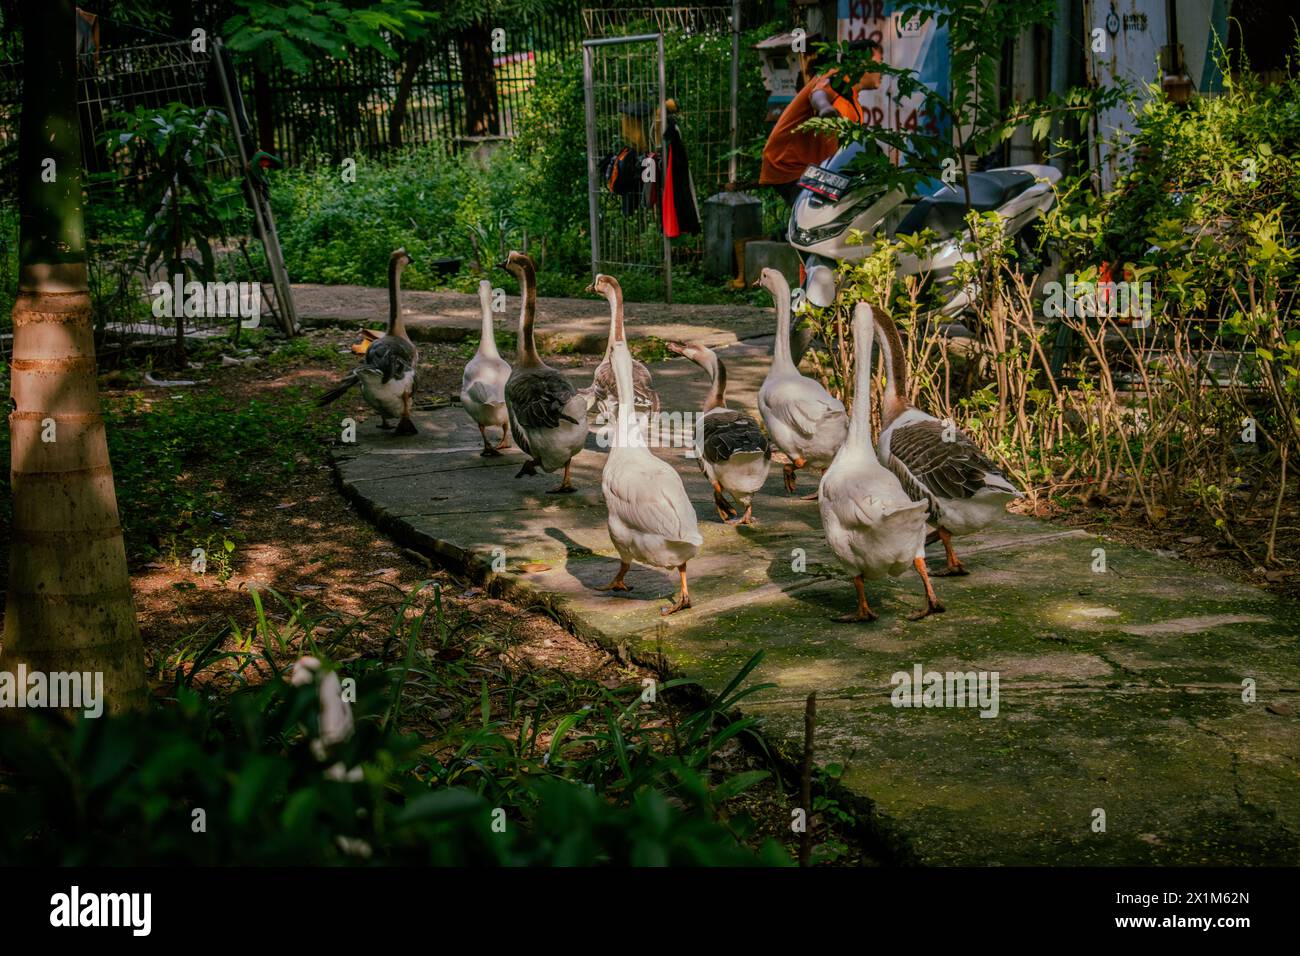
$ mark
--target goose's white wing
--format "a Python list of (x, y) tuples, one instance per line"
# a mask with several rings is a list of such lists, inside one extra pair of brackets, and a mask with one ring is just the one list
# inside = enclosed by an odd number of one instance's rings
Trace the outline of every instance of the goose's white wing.
[(837, 474), (828, 471), (819, 497), (847, 531), (864, 531), (877, 527), (888, 518), (897, 513), (926, 508), (925, 501), (914, 501), (909, 498), (895, 475), (879, 465), (873, 468)]
[(610, 515), (627, 527), (639, 532), (660, 536), (668, 540), (699, 545), (703, 542), (699, 531), (697, 517), (680, 478), (670, 465), (650, 455), (630, 455), (619, 460), (610, 459), (606, 465), (607, 474), (603, 483)]
[(496, 405), (504, 402), (504, 386), (500, 383), (491, 383), (480, 380), (474, 382), (465, 390), (465, 394), (473, 401), (481, 405)]
[(764, 390), (762, 397), (769, 411), (807, 438), (814, 436), (820, 423), (829, 413), (844, 413), (844, 405), (832, 396), (819, 384), (805, 377), (777, 380)]

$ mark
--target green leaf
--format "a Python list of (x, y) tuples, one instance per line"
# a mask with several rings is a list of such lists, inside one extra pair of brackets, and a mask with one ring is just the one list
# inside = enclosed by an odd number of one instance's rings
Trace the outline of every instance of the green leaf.
[(740, 773), (727, 778), (712, 790), (712, 794), (715, 804), (720, 805), (733, 798), (745, 790), (766, 779), (771, 775), (768, 771), (755, 770)]

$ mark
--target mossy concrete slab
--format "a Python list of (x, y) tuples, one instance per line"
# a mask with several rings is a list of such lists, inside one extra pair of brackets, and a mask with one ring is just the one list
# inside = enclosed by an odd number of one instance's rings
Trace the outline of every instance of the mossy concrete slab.
[[(480, 459), (478, 432), (458, 407), (418, 414), (419, 435), (400, 439), (362, 422), (356, 443), (336, 450), (340, 484), (367, 514), (412, 545), (483, 573), (526, 600), (544, 602), (582, 634), (720, 690), (758, 649), (766, 656), (751, 679), (776, 685), (744, 701), (775, 751), (793, 760), (802, 748), (804, 698), (818, 692), (817, 760), (843, 766), (842, 785), (901, 859), (940, 864), (1300, 863), (1300, 717), (1300, 613), (1295, 604), (1166, 558), (1046, 523), (1010, 515), (959, 546), (973, 574), (935, 581), (947, 612), (915, 623), (905, 616), (924, 604), (915, 575), (869, 585), (868, 596), (881, 618), (871, 625), (839, 625), (828, 619), (851, 608), (854, 592), (824, 543), (816, 504), (785, 495), (777, 465), (755, 504), (758, 527), (738, 529), (718, 523), (704, 477), (680, 447), (657, 451), (678, 469), (697, 507), (706, 544), (690, 566), (693, 608), (664, 620), (657, 611), (676, 587), (675, 573), (637, 567), (628, 576), (631, 594), (597, 592), (618, 567), (599, 487), (604, 454), (594, 434), (573, 467), (576, 495), (548, 495), (556, 476), (513, 478), (523, 456)], [(984, 718), (975, 707), (895, 707), (892, 675), (922, 671), (998, 674), (998, 715)], [(695, 367), (676, 359), (653, 368), (666, 411), (697, 409), (708, 385)], [(750, 409), (768, 360), (761, 342), (726, 348), (733, 406)]]

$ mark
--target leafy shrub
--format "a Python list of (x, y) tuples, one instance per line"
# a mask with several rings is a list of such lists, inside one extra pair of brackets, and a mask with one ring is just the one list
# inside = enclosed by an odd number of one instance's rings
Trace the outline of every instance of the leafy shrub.
[[(718, 717), (756, 688), (739, 689), (757, 657), (709, 705), (680, 723), (672, 754), (655, 745), (637, 717), (640, 687), (631, 688), (631, 703), (614, 695), (548, 723), (551, 744), (538, 748), (539, 726), (528, 723), (513, 737), (493, 716), (486, 684), (480, 723), (449, 756), (438, 757), (441, 742), (395, 732), (403, 691), (410, 685), (421, 639), (445, 651), (446, 628), (436, 591), (434, 601), (408, 622), (409, 595), (394, 619), (395, 632), (410, 633), (406, 659), (398, 667), (377, 667), (373, 657), (339, 666), (339, 675), (356, 679), (353, 734), (323, 751), (319, 746), (318, 687), (293, 687), (278, 677), (220, 698), (194, 688), (194, 677), (213, 661), (238, 653), (213, 654), (214, 639), (176, 680), (171, 699), (157, 701), (145, 712), (69, 722), (36, 711), (23, 726), (0, 726), (0, 769), (8, 778), (0, 794), (0, 864), (289, 864), (698, 865), (789, 864), (788, 856), (770, 840), (751, 852), (717, 819), (720, 806), (767, 774), (749, 771), (710, 784), (708, 758), (723, 743), (749, 731), (750, 720), (718, 724)], [(256, 597), (259, 630), (272, 671), (284, 635)], [(288, 627), (310, 635), (316, 625), (297, 608)], [(458, 676), (455, 664), (440, 664), (445, 679)], [(321, 651), (309, 637), (306, 649)]]

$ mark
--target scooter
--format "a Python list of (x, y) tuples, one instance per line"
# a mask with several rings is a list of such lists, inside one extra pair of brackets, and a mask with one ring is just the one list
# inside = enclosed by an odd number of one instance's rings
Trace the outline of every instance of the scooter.
[[(835, 267), (838, 262), (862, 260), (872, 251), (872, 238), (880, 231), (891, 237), (917, 233), (927, 228), (938, 235), (922, 255), (902, 254), (899, 258), (899, 275), (926, 274), (944, 290), (943, 316), (955, 317), (975, 299), (975, 290), (946, 282), (958, 262), (975, 258), (962, 248), (971, 238), (966, 222), (966, 187), (960, 182), (944, 186), (929, 196), (909, 196), (899, 189), (890, 190), (846, 171), (864, 146), (854, 142), (819, 166), (808, 166), (798, 183), (802, 189), (795, 201), (786, 239), (803, 257), (806, 275), (804, 289), (807, 300), (817, 307), (831, 306), (836, 296)], [(1027, 247), (1030, 225), (1055, 204), (1054, 184), (1060, 179), (1060, 172), (1052, 166), (1030, 164), (969, 173), (970, 209), (999, 212), (1007, 232)], [(848, 235), (854, 229), (866, 240), (863, 244), (849, 244)]]

